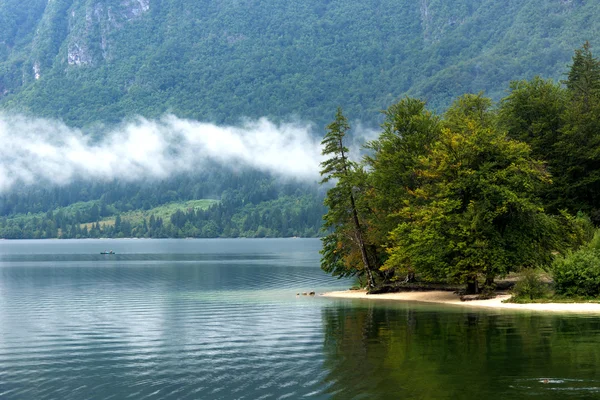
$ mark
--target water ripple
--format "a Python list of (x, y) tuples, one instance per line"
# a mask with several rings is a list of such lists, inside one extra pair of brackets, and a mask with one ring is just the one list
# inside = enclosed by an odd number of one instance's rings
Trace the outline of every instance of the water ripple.
[(95, 254), (16, 254), (4, 253), (0, 255), (0, 398), (71, 399), (108, 399), (112, 398), (161, 399), (209, 398), (214, 399), (283, 399), (305, 397), (326, 398), (322, 381), (323, 337), (319, 298), (295, 298), (295, 292), (330, 287), (341, 287), (340, 283), (319, 272), (317, 254), (312, 250), (303, 256), (295, 253), (293, 257), (269, 254), (127, 254), (119, 254), (110, 260)]

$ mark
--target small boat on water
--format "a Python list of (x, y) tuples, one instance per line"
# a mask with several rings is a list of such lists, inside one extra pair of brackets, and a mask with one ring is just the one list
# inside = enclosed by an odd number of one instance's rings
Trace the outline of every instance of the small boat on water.
[(117, 254), (112, 250), (108, 250), (110, 251), (104, 251), (100, 252), (100, 254), (111, 255)]

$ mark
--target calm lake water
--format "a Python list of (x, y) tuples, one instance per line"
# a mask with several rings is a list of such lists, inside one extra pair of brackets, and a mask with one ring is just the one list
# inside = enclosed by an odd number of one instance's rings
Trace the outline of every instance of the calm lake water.
[[(348, 287), (350, 283), (328, 277), (319, 270), (319, 241), (307, 239), (152, 240), (0, 241), (0, 399), (8, 399), (382, 399), (531, 399), (598, 398), (600, 394), (600, 317), (485, 310), (406, 303), (345, 300), (297, 296), (297, 292), (314, 290), (318, 292)], [(117, 255), (99, 255), (100, 251), (112, 249)]]

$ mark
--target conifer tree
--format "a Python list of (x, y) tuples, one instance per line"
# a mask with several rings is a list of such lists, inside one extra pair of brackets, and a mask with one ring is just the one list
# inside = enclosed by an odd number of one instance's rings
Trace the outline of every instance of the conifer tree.
[(568, 74), (568, 79), (564, 82), (567, 88), (572, 94), (574, 98), (583, 101), (584, 104), (588, 104), (592, 96), (598, 96), (600, 89), (600, 62), (593, 57), (590, 44), (587, 40), (580, 49), (576, 49), (572, 65)]
[[(361, 169), (348, 158), (348, 149), (344, 144), (343, 140), (350, 127), (340, 107), (338, 108), (335, 119), (332, 123), (327, 126), (327, 132), (322, 142), (323, 148), (322, 154), (330, 157), (321, 163), (322, 184), (336, 179), (336, 185), (328, 190), (324, 204), (330, 209), (324, 217), (324, 229), (333, 229), (323, 240), (324, 246), (322, 253), (322, 268), (327, 271), (339, 276), (346, 276), (358, 273), (366, 275), (369, 288), (374, 286), (373, 269), (365, 241), (364, 225), (361, 221), (358, 208), (356, 196), (357, 190), (360, 186)], [(356, 253), (360, 254), (360, 264), (356, 262)]]
[(582, 48), (576, 50), (566, 84), (568, 95), (567, 107), (561, 117), (562, 121), (561, 134), (554, 146), (554, 153), (548, 160), (555, 183), (553, 187), (553, 196), (558, 206), (567, 209), (573, 213), (583, 211), (589, 214), (596, 223), (600, 223), (600, 143), (600, 61), (593, 57), (589, 43), (586, 42)]

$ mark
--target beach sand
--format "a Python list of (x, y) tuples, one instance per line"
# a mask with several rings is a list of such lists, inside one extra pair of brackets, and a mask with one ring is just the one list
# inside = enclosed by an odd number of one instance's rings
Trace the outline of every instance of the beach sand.
[(368, 300), (383, 300), (414, 301), (453, 305), (464, 307), (479, 307), (499, 309), (526, 310), (549, 312), (576, 313), (595, 313), (600, 314), (600, 303), (540, 303), (526, 304), (504, 303), (502, 302), (510, 298), (510, 294), (500, 294), (496, 298), (487, 300), (475, 300), (462, 302), (457, 294), (447, 291), (406, 292), (402, 292), (381, 294), (368, 294), (363, 290), (348, 290), (346, 291), (340, 291), (324, 293), (323, 296), (333, 298), (361, 299)]

